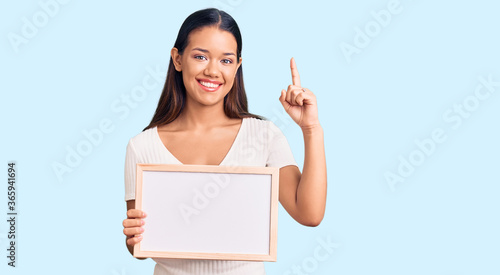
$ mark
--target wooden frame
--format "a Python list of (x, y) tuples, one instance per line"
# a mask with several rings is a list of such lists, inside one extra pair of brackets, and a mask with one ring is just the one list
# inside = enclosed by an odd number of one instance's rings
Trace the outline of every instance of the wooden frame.
[(146, 212), (143, 240), (134, 246), (134, 257), (228, 260), (263, 261), (277, 261), (277, 228), (278, 208), (279, 168), (271, 167), (252, 167), (196, 165), (152, 164), (137, 164), (136, 194), (135, 207)]

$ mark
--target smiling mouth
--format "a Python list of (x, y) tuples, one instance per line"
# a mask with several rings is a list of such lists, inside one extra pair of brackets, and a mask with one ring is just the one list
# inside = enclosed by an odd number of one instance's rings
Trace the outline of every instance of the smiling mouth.
[(217, 84), (209, 82), (198, 80), (198, 81), (202, 86), (210, 88), (216, 88), (220, 86), (221, 85), (223, 84)]
[(219, 87), (223, 84), (221, 83), (219, 84), (205, 81), (201, 80), (197, 80), (197, 81), (202, 88), (206, 91), (211, 92), (213, 92), (219, 89)]

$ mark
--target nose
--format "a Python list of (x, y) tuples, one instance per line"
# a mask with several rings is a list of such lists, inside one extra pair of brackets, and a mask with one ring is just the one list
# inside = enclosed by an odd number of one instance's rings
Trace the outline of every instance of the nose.
[(216, 60), (210, 60), (207, 65), (204, 71), (204, 74), (211, 77), (219, 77), (220, 73), (218, 66), (218, 64)]

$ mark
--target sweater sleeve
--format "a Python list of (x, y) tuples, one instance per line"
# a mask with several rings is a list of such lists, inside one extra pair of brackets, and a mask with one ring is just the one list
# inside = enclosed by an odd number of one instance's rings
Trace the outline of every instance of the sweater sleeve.
[(125, 199), (126, 201), (135, 199), (135, 191), (136, 183), (135, 185), (136, 175), (136, 164), (138, 163), (138, 159), (136, 151), (133, 144), (131, 139), (128, 144), (126, 149), (125, 166), (124, 181), (125, 179)]
[(276, 167), (281, 168), (285, 166), (292, 165), (298, 166), (295, 160), (291, 149), (286, 138), (282, 132), (273, 122), (269, 121), (268, 123), (269, 143), (269, 154), (266, 162), (266, 166), (271, 167)]

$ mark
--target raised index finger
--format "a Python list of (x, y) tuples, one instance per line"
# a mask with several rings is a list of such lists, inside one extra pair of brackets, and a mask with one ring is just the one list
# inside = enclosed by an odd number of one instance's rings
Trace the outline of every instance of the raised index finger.
[(300, 86), (301, 86), (300, 82), (300, 78), (295, 61), (293, 57), (292, 58), (290, 64), (291, 71), (292, 77), (292, 81), (293, 85)]

